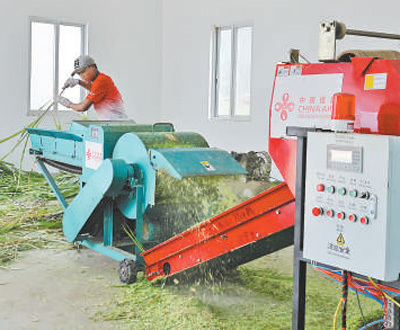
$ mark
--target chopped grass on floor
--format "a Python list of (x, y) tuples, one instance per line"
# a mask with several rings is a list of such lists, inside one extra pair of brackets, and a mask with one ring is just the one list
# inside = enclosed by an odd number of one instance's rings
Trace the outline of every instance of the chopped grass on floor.
[[(202, 280), (164, 285), (153, 285), (145, 280), (144, 275), (140, 272), (139, 281), (129, 286), (119, 286), (119, 294), (112, 303), (106, 306), (105, 311), (95, 314), (100, 321), (113, 320), (123, 320), (127, 329), (197, 329), (272, 329), (284, 330), (291, 329), (292, 305), (292, 270), (291, 266), (292, 248), (287, 248), (244, 265), (226, 274), (222, 279)], [(306, 330), (323, 330), (332, 329), (334, 314), (341, 295), (341, 286), (310, 266), (307, 271)], [(355, 292), (349, 291), (347, 319), (349, 330), (359, 329), (364, 325), (359, 309)], [(382, 310), (379, 304), (363, 296), (360, 296), (361, 306), (367, 323), (382, 318)], [(337, 321), (339, 329), (340, 315)]]
[(213, 319), (212, 313), (200, 301), (193, 297), (176, 293), (166, 287), (151, 285), (142, 273), (139, 273), (138, 281), (130, 286), (120, 286), (120, 295), (111, 303), (112, 310), (96, 314), (97, 318), (102, 321), (115, 320), (125, 320), (129, 324), (131, 329), (197, 329), (202, 328), (211, 329), (217, 326), (217, 328), (224, 326), (218, 319)]
[[(4, 267), (5, 264), (17, 258), (19, 252), (37, 248), (50, 247), (57, 247), (61, 245), (67, 246), (66, 240), (63, 237), (61, 229), (62, 223), (62, 209), (48, 185), (44, 177), (36, 173), (32, 172), (19, 171), (11, 165), (5, 162), (0, 162), (0, 266)], [(56, 181), (65, 196), (72, 196), (76, 194), (78, 190), (78, 177), (70, 174), (63, 174), (56, 177)]]

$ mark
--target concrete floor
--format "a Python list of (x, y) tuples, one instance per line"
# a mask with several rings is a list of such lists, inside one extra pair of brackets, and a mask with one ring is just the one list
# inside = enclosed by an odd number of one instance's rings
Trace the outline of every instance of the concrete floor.
[(66, 329), (70, 330), (77, 329), (120, 329), (117, 322), (96, 322), (93, 318), (96, 311), (100, 309), (103, 304), (111, 302), (117, 290), (116, 285), (120, 285), (117, 272), (118, 263), (95, 252), (85, 249), (83, 250), (35, 250), (22, 253), (19, 260), (9, 265), (9, 269), (0, 269), (0, 329), (41, 329)]

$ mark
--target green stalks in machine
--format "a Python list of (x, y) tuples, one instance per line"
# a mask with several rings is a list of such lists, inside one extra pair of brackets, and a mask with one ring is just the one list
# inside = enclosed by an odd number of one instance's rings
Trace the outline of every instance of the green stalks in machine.
[(163, 239), (169, 238), (234, 206), (242, 201), (235, 195), (230, 188), (230, 183), (239, 178), (217, 176), (213, 177), (191, 177), (178, 180), (163, 172), (159, 171), (157, 174), (157, 183), (155, 197), (155, 206), (145, 213), (145, 218), (154, 221), (162, 221), (163, 225)]

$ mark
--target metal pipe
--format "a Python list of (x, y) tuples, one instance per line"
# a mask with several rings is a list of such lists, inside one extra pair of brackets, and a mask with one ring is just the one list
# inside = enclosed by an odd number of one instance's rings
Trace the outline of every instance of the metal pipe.
[(386, 33), (377, 32), (367, 31), (358, 30), (350, 29), (346, 29), (346, 35), (351, 35), (362, 36), (380, 38), (391, 39), (395, 39), (400, 40), (400, 35), (396, 34)]

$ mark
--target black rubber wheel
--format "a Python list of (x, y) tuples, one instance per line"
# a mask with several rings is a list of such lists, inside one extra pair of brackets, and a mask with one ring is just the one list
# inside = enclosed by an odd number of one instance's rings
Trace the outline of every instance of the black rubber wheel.
[(123, 259), (119, 264), (119, 271), (118, 269), (119, 277), (120, 281), (125, 284), (130, 284), (136, 282), (137, 278), (137, 272), (136, 265), (134, 261), (129, 259)]

